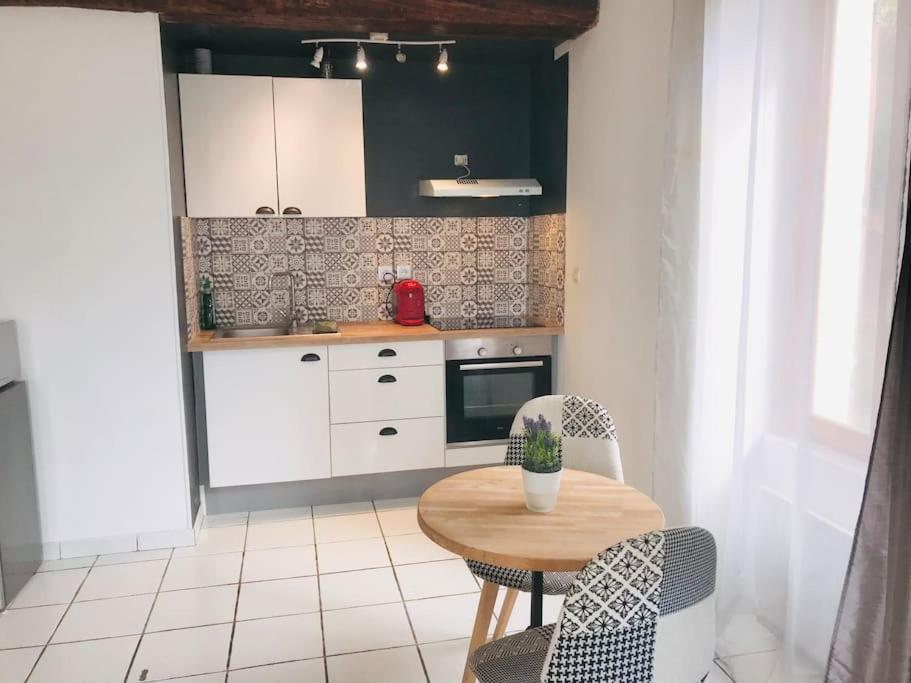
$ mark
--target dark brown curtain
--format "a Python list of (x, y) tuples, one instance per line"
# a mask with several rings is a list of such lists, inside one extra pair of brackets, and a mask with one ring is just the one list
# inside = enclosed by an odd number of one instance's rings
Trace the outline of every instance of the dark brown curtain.
[(826, 681), (842, 683), (911, 683), (911, 309), (911, 233), (906, 220), (906, 239), (888, 351), (881, 402), (864, 494), (828, 663)]

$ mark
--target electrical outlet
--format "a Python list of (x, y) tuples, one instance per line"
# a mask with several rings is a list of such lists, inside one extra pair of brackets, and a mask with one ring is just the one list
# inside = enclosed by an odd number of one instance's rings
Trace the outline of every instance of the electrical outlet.
[(387, 265), (385, 266), (379, 266), (377, 270), (378, 274), (378, 283), (382, 285), (392, 285), (395, 280), (395, 275), (392, 266)]
[(469, 163), (469, 158), (467, 154), (454, 154), (454, 166), (467, 166)]
[(401, 280), (410, 279), (412, 276), (412, 267), (409, 265), (396, 265), (396, 279)]

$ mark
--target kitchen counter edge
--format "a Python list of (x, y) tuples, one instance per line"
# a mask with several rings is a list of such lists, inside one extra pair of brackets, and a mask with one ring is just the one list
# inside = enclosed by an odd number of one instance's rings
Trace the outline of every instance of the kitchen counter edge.
[(369, 323), (338, 323), (339, 332), (335, 334), (290, 335), (273, 337), (214, 338), (214, 331), (200, 331), (191, 338), (187, 345), (187, 352), (206, 352), (224, 350), (342, 345), (347, 344), (457, 339), (503, 337), (562, 336), (564, 331), (562, 326), (550, 326), (480, 329), (455, 330), (441, 331), (427, 324), (406, 327), (391, 322), (380, 321)]

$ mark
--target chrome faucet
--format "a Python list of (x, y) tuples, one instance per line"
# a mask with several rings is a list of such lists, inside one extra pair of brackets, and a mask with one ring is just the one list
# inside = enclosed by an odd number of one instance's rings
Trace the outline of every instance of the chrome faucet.
[(296, 292), (294, 274), (289, 271), (276, 272), (271, 274), (269, 282), (269, 289), (272, 290), (272, 282), (276, 276), (287, 276), (289, 280), (289, 288), (290, 302), (288, 318), (288, 323), (292, 331), (297, 329), (298, 323), (295, 312)]

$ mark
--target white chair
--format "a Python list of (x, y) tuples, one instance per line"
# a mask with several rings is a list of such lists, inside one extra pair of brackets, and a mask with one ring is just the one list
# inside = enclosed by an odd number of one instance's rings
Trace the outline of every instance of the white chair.
[(612, 681), (630, 683), (695, 683), (706, 678), (711, 668), (715, 636), (715, 599), (716, 547), (710, 532), (693, 526), (646, 533), (612, 546), (591, 560), (572, 581), (557, 623), (532, 629), (481, 646), (471, 656), (468, 664), (480, 683), (587, 683), (595, 681)]
[[(506, 465), (522, 465), (525, 441), (523, 417), (535, 419), (542, 415), (551, 425), (552, 432), (560, 437), (561, 461), (564, 467), (600, 474), (622, 482), (623, 478), (619, 447), (613, 420), (603, 406), (594, 400), (572, 395), (548, 395), (533, 399), (524, 404), (514, 419), (510, 432), (505, 461)], [(519, 591), (531, 592), (531, 571), (512, 569), (466, 559), (469, 570), (485, 582), (475, 621), (474, 634), (486, 634), (492, 617), (493, 600), (482, 598), (495, 596), (498, 586), (508, 587), (494, 633), (494, 639), (503, 637)], [(564, 595), (572, 584), (575, 573), (546, 572), (544, 576), (544, 594)], [(470, 650), (479, 647), (484, 641), (473, 638)]]

